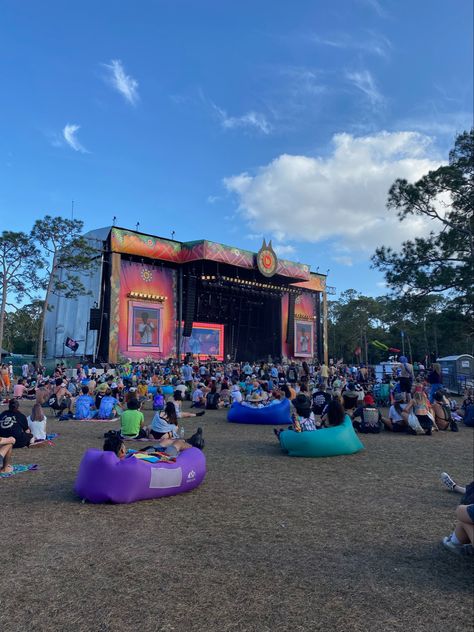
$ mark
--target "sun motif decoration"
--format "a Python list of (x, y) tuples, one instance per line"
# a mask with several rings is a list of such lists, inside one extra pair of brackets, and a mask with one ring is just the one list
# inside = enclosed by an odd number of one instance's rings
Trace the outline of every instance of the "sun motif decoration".
[(257, 266), (261, 274), (267, 277), (271, 277), (276, 273), (278, 260), (277, 256), (272, 247), (271, 240), (267, 246), (264, 238), (261, 249), (257, 252)]
[(148, 283), (152, 281), (153, 277), (153, 276), (152, 272), (148, 269), (144, 268), (141, 272), (141, 276), (144, 281)]

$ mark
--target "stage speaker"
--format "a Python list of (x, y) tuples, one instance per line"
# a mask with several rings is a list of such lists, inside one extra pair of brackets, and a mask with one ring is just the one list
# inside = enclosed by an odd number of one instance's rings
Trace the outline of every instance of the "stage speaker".
[(294, 318), (295, 310), (296, 296), (293, 292), (289, 294), (288, 309), (287, 329), (286, 336), (286, 341), (289, 345), (294, 343)]
[(98, 308), (91, 308), (90, 310), (89, 325), (89, 330), (91, 331), (96, 330), (100, 330), (100, 319), (101, 321), (100, 313), (100, 309)]
[(196, 310), (197, 282), (197, 276), (188, 275), (185, 279), (185, 285), (186, 297), (183, 308), (183, 317), (184, 323), (182, 337), (190, 337)]

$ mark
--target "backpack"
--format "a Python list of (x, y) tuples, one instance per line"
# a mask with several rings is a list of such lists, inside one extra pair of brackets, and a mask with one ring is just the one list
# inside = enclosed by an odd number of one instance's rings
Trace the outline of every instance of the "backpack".
[(465, 412), (463, 420), (465, 426), (474, 427), (474, 404), (470, 402), (465, 408)]
[(360, 424), (360, 432), (365, 433), (380, 433), (381, 429), (381, 424), (379, 420), (379, 412), (377, 408), (363, 408), (363, 419)]
[(219, 397), (220, 397), (218, 393), (208, 393), (206, 396), (206, 408), (209, 409), (216, 410), (218, 409)]
[(161, 394), (155, 394), (153, 398), (153, 410), (156, 411), (160, 411), (164, 409), (164, 396)]

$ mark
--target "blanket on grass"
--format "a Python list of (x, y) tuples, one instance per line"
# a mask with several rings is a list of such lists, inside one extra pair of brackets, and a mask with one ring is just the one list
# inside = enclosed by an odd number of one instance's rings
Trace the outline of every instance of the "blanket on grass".
[(14, 467), (12, 472), (4, 473), (0, 473), (0, 478), (7, 478), (11, 477), (16, 474), (27, 471), (33, 470), (37, 470), (39, 466), (38, 464), (30, 464), (26, 465), (16, 464), (12, 466)]

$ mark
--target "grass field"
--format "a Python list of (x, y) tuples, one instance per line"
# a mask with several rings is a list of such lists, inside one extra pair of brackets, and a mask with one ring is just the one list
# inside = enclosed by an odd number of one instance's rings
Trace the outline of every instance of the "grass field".
[[(281, 453), (271, 428), (226, 424), (225, 412), (211, 411), (198, 421), (204, 429), (208, 474), (202, 486), (188, 494), (127, 505), (83, 505), (71, 490), (83, 451), (89, 447), (101, 447), (107, 424), (49, 421), (48, 432), (61, 432), (54, 447), (14, 451), (14, 463), (39, 463), (39, 470), (0, 480), (0, 526), (3, 534), (0, 591), (0, 630), (7, 632), (29, 630), (120, 631), (131, 630), (235, 632), (306, 631), (451, 631), (472, 629), (474, 574), (473, 558), (457, 558), (440, 547), (440, 539), (452, 530), (454, 510), (460, 497), (443, 489), (438, 478), (443, 469), (465, 483), (473, 478), (473, 430), (462, 426), (459, 433), (438, 433), (429, 438), (386, 434), (362, 437), (367, 450), (354, 456), (325, 459), (294, 459)], [(186, 424), (186, 435), (195, 430), (197, 423)]]

